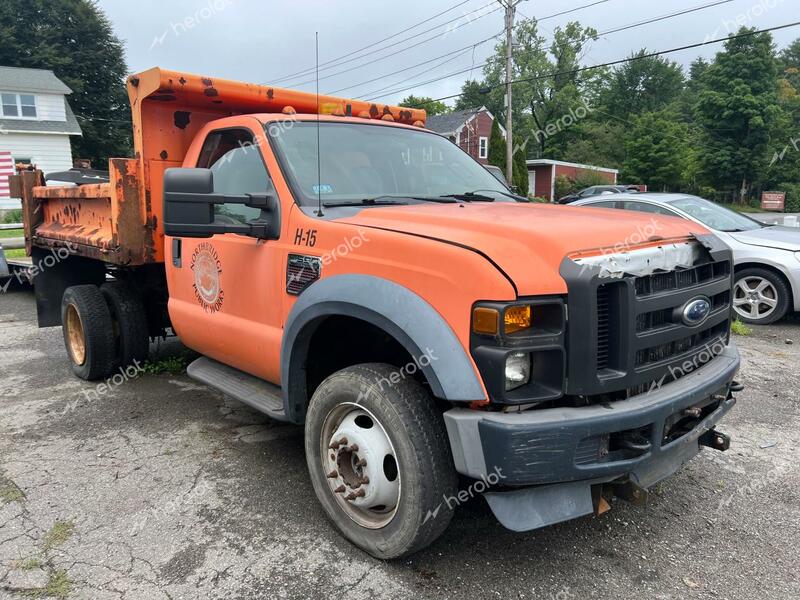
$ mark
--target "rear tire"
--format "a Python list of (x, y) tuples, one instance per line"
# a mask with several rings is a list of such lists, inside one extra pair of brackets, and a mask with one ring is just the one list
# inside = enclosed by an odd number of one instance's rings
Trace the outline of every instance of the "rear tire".
[[(305, 433), (306, 456), (311, 480), (317, 497), (330, 520), (348, 540), (376, 558), (391, 559), (409, 555), (429, 545), (444, 532), (453, 516), (444, 501), (457, 493), (457, 479), (443, 419), (429, 394), (415, 381), (406, 378), (394, 384), (389, 379), (399, 371), (396, 367), (383, 364), (363, 364), (344, 369), (330, 376), (318, 387), (311, 400), (306, 418)], [(342, 431), (352, 432), (348, 444), (332, 449), (331, 443), (343, 439)], [(349, 494), (365, 492), (361, 497), (347, 500)]]
[(785, 281), (770, 270), (755, 267), (741, 270), (735, 274), (734, 293), (734, 311), (739, 319), (749, 324), (766, 325), (773, 323), (783, 318), (788, 311), (790, 306), (791, 293)]
[(61, 311), (63, 336), (73, 372), (80, 378), (89, 381), (105, 378), (113, 371), (115, 360), (115, 347), (111, 314), (102, 294), (97, 286), (91, 285), (70, 286), (64, 292)]
[(149, 332), (145, 309), (141, 299), (137, 292), (129, 285), (120, 281), (114, 281), (102, 285), (100, 289), (108, 305), (114, 326), (115, 342), (115, 366), (124, 368), (130, 365), (146, 361), (149, 353)]

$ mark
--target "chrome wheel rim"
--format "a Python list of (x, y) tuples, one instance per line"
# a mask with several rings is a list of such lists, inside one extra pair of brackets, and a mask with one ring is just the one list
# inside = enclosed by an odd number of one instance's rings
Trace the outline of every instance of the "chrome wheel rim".
[(335, 501), (351, 520), (368, 529), (379, 529), (389, 524), (396, 514), (400, 499), (400, 472), (398, 459), (392, 443), (383, 426), (371, 412), (360, 405), (352, 403), (341, 403), (331, 410), (324, 421), (320, 436), (321, 468)]
[(778, 292), (773, 284), (765, 278), (756, 276), (739, 279), (734, 285), (734, 310), (740, 316), (754, 320), (760, 320), (768, 317), (777, 310), (779, 299)]

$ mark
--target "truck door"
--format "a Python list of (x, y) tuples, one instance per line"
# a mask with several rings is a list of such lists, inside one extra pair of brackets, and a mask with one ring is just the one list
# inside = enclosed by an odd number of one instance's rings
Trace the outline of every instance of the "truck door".
[[(170, 314), (177, 333), (186, 345), (205, 355), (274, 383), (279, 383), (279, 359), (281, 339), (281, 254), (286, 259), (278, 241), (265, 241), (235, 234), (219, 234), (206, 239), (180, 238), (180, 267), (173, 258), (170, 273)], [(262, 129), (256, 133), (248, 127), (233, 127), (209, 132), (203, 142), (197, 162), (193, 166), (210, 169), (214, 175), (214, 192), (233, 195), (252, 193), (276, 193), (262, 151), (268, 147)], [(260, 209), (231, 204), (215, 205), (216, 220), (233, 224), (241, 224), (260, 216)]]

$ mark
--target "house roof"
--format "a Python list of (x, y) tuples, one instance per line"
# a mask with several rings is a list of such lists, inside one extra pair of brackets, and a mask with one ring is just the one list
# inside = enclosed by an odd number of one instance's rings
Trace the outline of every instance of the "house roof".
[(22, 92), (33, 92), (63, 94), (69, 94), (73, 91), (59, 79), (55, 75), (52, 71), (48, 70), (0, 66), (0, 89), (4, 90)]
[(557, 165), (577, 168), (582, 169), (599, 171), (617, 174), (619, 173), (619, 169), (615, 169), (585, 164), (575, 163), (563, 161), (547, 159), (532, 159), (526, 161), (527, 166)]
[(6, 119), (0, 118), (0, 133), (45, 133), (67, 135), (82, 135), (82, 131), (76, 118), (65, 98), (64, 99), (66, 114), (66, 121), (48, 121), (29, 119)]
[(475, 115), (486, 108), (474, 108), (466, 110), (448, 113), (438, 115), (428, 116), (426, 120), (426, 128), (443, 135), (456, 133), (461, 127)]

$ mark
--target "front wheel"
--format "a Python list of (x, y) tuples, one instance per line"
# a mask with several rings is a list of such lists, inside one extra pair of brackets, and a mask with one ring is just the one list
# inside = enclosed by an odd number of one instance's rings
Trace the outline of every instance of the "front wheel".
[(315, 492), (329, 518), (347, 539), (376, 558), (389, 559), (409, 555), (429, 545), (445, 530), (452, 516), (448, 500), (454, 497), (457, 490), (457, 481), (442, 417), (429, 394), (415, 381), (398, 377), (398, 368), (383, 364), (362, 364), (342, 370), (327, 378), (317, 389), (310, 403), (305, 425), (305, 443), (308, 468)]
[(788, 287), (782, 278), (769, 270), (758, 268), (748, 268), (736, 273), (734, 288), (734, 309), (737, 315), (741, 320), (751, 324), (766, 325), (777, 321), (783, 317), (789, 309), (791, 295)]

